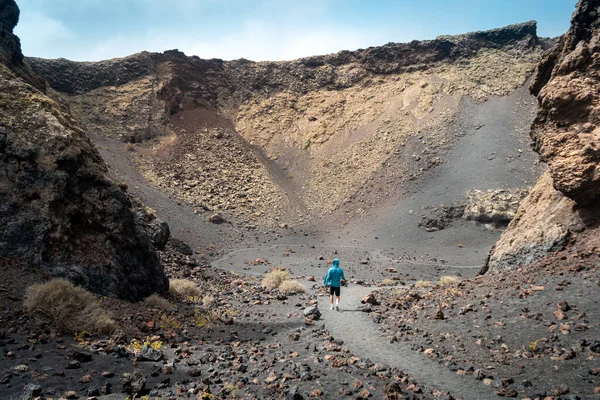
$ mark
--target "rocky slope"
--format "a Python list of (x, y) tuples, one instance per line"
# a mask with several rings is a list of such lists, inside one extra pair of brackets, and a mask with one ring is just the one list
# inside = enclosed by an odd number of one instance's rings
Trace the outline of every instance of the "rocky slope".
[[(396, 195), (398, 189), (444, 161), (442, 153), (453, 145), (455, 138), (444, 128), (456, 119), (465, 95), (481, 102), (492, 96), (503, 96), (522, 86), (538, 61), (545, 43), (537, 37), (535, 23), (529, 22), (491, 31), (440, 37), (435, 40), (388, 45), (284, 62), (267, 62), (204, 60), (171, 50), (162, 54), (142, 53), (125, 58), (94, 63), (78, 63), (65, 60), (28, 59), (34, 69), (48, 80), (53, 97), (59, 100), (88, 131), (137, 143), (155, 139), (134, 148), (142, 171), (149, 180), (201, 210), (222, 211), (253, 223), (266, 224), (303, 223), (308, 218), (334, 212), (344, 212), (347, 219), (362, 215), (382, 198)], [(381, 176), (390, 171), (399, 178), (389, 187)]]
[(164, 245), (166, 228), (155, 222), (152, 228), (133, 211), (131, 202), (124, 190), (107, 176), (107, 167), (88, 137), (69, 114), (62, 112), (56, 103), (30, 84), (41, 80), (29, 74), (30, 68), (23, 60), (18, 39), (11, 32), (18, 20), (18, 8), (13, 0), (0, 0), (0, 12), (3, 42), (0, 51), (3, 63), (0, 70), (0, 257), (21, 260), (51, 274), (68, 278), (97, 293), (132, 300), (138, 300), (154, 292), (165, 292), (168, 287), (168, 281), (152, 244)]
[(532, 93), (537, 96), (541, 109), (532, 126), (531, 135), (534, 142), (534, 148), (540, 155), (541, 160), (548, 164), (548, 171), (521, 205), (517, 215), (490, 254), (488, 267), (494, 269), (513, 267), (530, 263), (547, 255), (549, 251), (559, 250), (577, 241), (586, 241), (598, 234), (598, 201), (600, 194), (600, 129), (598, 125), (598, 112), (600, 108), (599, 81), (600, 18), (599, 14), (600, 0), (581, 0), (571, 20), (571, 27), (553, 50), (546, 55), (538, 67), (531, 88)]

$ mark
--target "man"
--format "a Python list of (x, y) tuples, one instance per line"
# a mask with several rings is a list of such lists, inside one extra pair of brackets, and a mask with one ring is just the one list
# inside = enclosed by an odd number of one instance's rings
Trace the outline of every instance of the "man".
[(327, 273), (324, 282), (325, 287), (329, 286), (330, 300), (330, 309), (333, 310), (334, 308), (334, 294), (336, 297), (335, 310), (339, 311), (340, 293), (340, 288), (343, 282), (345, 282), (345, 278), (343, 270), (339, 266), (339, 259), (334, 259), (331, 267)]

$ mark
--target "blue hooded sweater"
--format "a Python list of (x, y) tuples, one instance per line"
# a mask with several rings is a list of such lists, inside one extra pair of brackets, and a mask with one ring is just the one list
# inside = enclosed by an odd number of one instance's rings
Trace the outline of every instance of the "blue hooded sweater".
[(324, 286), (341, 287), (341, 280), (345, 280), (344, 272), (339, 266), (339, 259), (334, 259), (331, 267), (327, 273), (324, 282)]

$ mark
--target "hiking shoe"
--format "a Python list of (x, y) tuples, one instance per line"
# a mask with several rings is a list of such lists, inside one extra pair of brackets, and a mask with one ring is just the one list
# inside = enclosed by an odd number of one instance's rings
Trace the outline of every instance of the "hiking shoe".
[(339, 309), (339, 305), (336, 305), (335, 308), (336, 312), (337, 311), (341, 310)]
[(330, 306), (331, 311), (332, 310), (334, 310), (334, 307), (332, 303)]

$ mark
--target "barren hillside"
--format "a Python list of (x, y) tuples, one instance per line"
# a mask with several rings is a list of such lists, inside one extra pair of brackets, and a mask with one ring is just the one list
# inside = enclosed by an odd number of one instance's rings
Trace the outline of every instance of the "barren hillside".
[[(396, 202), (428, 171), (448, 161), (446, 156), (458, 137), (452, 126), (468, 103), (482, 104), (491, 98), (505, 96), (523, 86), (540, 57), (544, 42), (537, 37), (534, 21), (500, 29), (406, 44), (395, 44), (285, 62), (267, 62), (204, 60), (173, 51), (160, 54), (142, 53), (126, 58), (93, 63), (77, 63), (64, 60), (27, 59), (34, 69), (48, 80), (53, 94), (89, 132), (134, 143), (130, 147), (141, 172), (153, 183), (204, 213), (218, 211), (248, 224), (297, 226), (333, 213), (340, 221), (356, 219), (383, 205), (385, 200)], [(520, 180), (493, 189), (528, 186)], [(532, 114), (533, 105), (525, 104)]]

